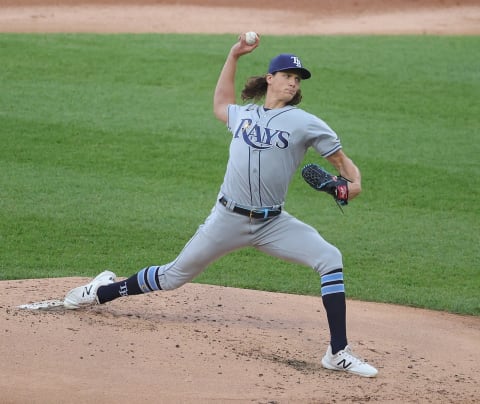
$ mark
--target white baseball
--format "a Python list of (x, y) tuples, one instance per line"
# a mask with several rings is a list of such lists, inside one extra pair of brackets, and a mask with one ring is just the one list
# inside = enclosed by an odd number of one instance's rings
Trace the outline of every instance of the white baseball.
[(246, 43), (249, 45), (253, 45), (257, 41), (258, 37), (256, 33), (252, 31), (253, 32), (247, 32), (245, 35)]

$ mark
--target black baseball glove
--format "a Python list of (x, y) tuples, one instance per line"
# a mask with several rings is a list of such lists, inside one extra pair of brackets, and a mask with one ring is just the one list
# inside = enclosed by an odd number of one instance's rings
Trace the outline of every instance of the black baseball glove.
[(307, 183), (316, 190), (325, 192), (333, 196), (338, 205), (348, 205), (348, 180), (341, 176), (336, 176), (332, 175), (316, 164), (312, 163), (306, 165), (302, 170), (302, 176)]

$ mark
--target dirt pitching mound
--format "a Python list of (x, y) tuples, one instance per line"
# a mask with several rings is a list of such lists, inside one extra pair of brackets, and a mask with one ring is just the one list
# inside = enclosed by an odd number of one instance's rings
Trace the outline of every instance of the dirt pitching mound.
[(195, 284), (188, 284), (178, 290), (131, 297), (88, 309), (75, 311), (58, 310), (49, 312), (19, 310), (15, 306), (28, 302), (61, 297), (68, 290), (89, 280), (83, 278), (1, 281), (0, 312), (2, 331), (0, 385), (3, 403), (120, 403), (143, 402), (184, 403), (302, 403), (363, 402), (474, 403), (480, 396), (478, 378), (480, 367), (478, 344), (480, 337), (480, 319), (405, 307), (354, 301), (348, 301), (348, 317), (350, 341), (355, 351), (379, 369), (379, 376), (372, 380), (321, 368), (320, 361), (328, 343), (328, 331), (321, 298), (264, 292)]

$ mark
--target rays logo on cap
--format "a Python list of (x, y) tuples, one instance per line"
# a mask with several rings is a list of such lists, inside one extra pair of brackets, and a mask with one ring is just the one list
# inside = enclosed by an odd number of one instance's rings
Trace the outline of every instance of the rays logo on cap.
[(302, 66), (300, 59), (296, 56), (293, 56), (292, 54), (291, 58), (293, 63), (299, 68), (303, 67)]
[(280, 71), (290, 70), (294, 69), (298, 71), (302, 79), (307, 79), (311, 77), (311, 73), (307, 69), (303, 67), (301, 61), (299, 57), (293, 54), (280, 54), (271, 60), (269, 66), (268, 73), (273, 74)]

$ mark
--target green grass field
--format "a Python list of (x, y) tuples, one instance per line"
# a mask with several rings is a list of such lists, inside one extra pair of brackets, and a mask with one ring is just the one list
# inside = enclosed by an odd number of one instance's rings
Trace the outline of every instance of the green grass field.
[[(76, 276), (92, 276), (108, 267), (125, 277), (148, 265), (166, 263), (174, 258), (210, 211), (221, 183), (228, 152), (229, 136), (223, 124), (215, 120), (212, 111), (213, 88), (226, 55), (236, 35), (19, 35), (1, 34), (0, 43), (0, 279)], [(362, 170), (364, 193), (341, 213), (330, 198), (309, 188), (297, 174), (292, 183), (286, 210), (317, 228), (323, 236), (343, 251), (348, 298), (394, 303), (474, 315), (480, 315), (480, 212), (479, 208), (480, 140), (480, 37), (391, 36), (263, 37), (260, 48), (241, 60), (237, 76), (239, 90), (248, 76), (265, 73), (270, 58), (281, 52), (298, 53), (312, 73), (313, 79), (303, 82), (303, 108), (323, 118), (340, 134), (345, 150)], [(300, 294), (319, 295), (319, 278), (313, 271), (245, 249), (220, 259), (195, 281), (199, 282)], [(304, 162), (322, 161), (310, 151)]]

